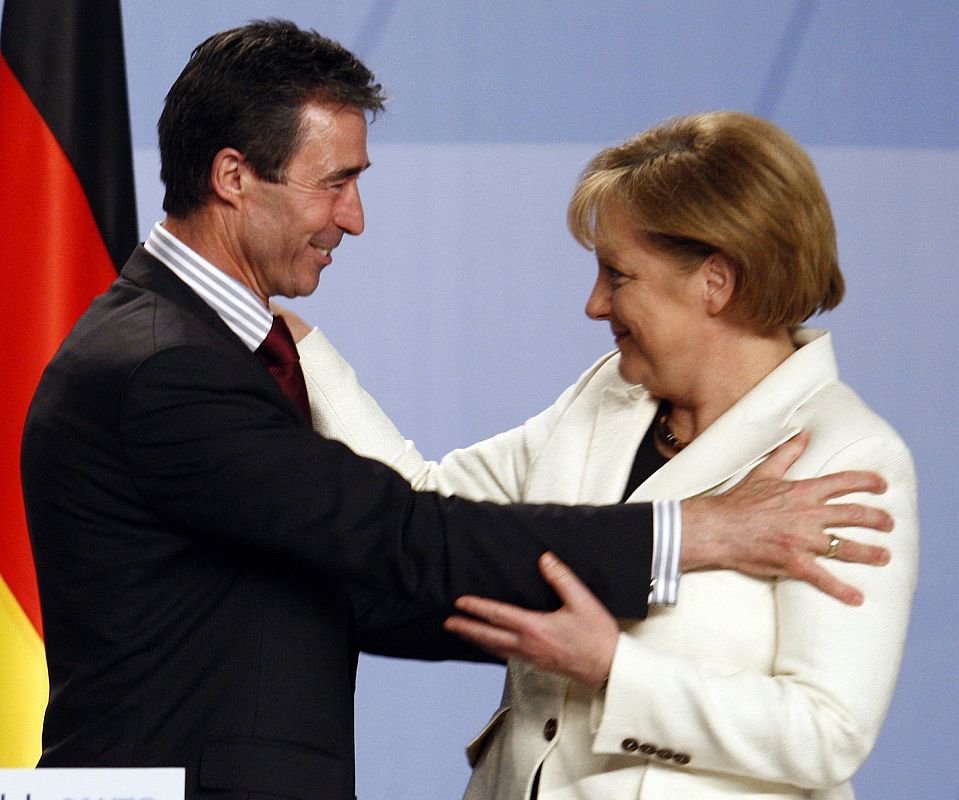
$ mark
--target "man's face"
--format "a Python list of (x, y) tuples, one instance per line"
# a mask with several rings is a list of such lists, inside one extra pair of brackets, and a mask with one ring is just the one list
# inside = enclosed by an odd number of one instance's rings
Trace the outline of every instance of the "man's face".
[(264, 300), (276, 295), (290, 297), (310, 295), (317, 287), (321, 270), (332, 262), (332, 251), (339, 243), (344, 233), (359, 235), (364, 230), (364, 217), (357, 181), (360, 173), (369, 165), (366, 144), (367, 124), (362, 110), (342, 106), (310, 105), (303, 110), (303, 133), (300, 144), (286, 168), (284, 182), (272, 183), (260, 179), (246, 167), (244, 198), (239, 208), (236, 235), (237, 258), (257, 294)]

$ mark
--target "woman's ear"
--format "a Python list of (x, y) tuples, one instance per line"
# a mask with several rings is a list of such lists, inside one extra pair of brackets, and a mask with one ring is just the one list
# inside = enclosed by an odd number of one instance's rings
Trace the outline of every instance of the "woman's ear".
[(230, 205), (235, 205), (240, 197), (248, 168), (241, 153), (233, 148), (223, 148), (215, 154), (212, 162), (210, 176), (210, 187), (213, 194)]
[(736, 265), (733, 261), (721, 252), (713, 252), (700, 266), (703, 273), (703, 300), (706, 311), (713, 316), (720, 314), (729, 306), (735, 292), (737, 275)]

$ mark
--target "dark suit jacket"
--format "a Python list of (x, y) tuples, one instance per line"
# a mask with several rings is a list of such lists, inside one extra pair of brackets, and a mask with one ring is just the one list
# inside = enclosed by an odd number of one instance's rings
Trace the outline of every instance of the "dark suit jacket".
[[(415, 492), (394, 472), (312, 432), (258, 361), (212, 310), (161, 264), (139, 247), (113, 286), (84, 314), (43, 375), (25, 425), (22, 459), (25, 500), (39, 579), (51, 686), (40, 766), (186, 766), (188, 797), (352, 798), (353, 794), (353, 694), (356, 642), (365, 638), (352, 622), (348, 582), (444, 613), (461, 593), (496, 596), (531, 607), (552, 608), (556, 600), (536, 573), (535, 558), (546, 548), (556, 551), (597, 591), (616, 616), (644, 616), (649, 573), (651, 519), (648, 509), (635, 507), (575, 508), (491, 505)], [(440, 658), (429, 636), (408, 646), (392, 640), (380, 614), (376, 623), (387, 640), (381, 650)]]

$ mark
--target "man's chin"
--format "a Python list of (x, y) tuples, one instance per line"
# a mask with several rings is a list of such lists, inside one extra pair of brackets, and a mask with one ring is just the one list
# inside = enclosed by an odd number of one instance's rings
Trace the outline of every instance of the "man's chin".
[(303, 276), (295, 288), (291, 288), (288, 293), (284, 293), (284, 296), (291, 298), (300, 297), (306, 297), (312, 295), (316, 290), (320, 282), (322, 267), (320, 267), (312, 277)]

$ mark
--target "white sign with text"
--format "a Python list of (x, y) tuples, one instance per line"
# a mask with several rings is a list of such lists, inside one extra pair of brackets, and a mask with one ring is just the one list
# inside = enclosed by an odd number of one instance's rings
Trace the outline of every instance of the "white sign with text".
[(44, 768), (40, 769), (0, 769), (0, 800), (184, 800), (185, 772), (182, 768)]

